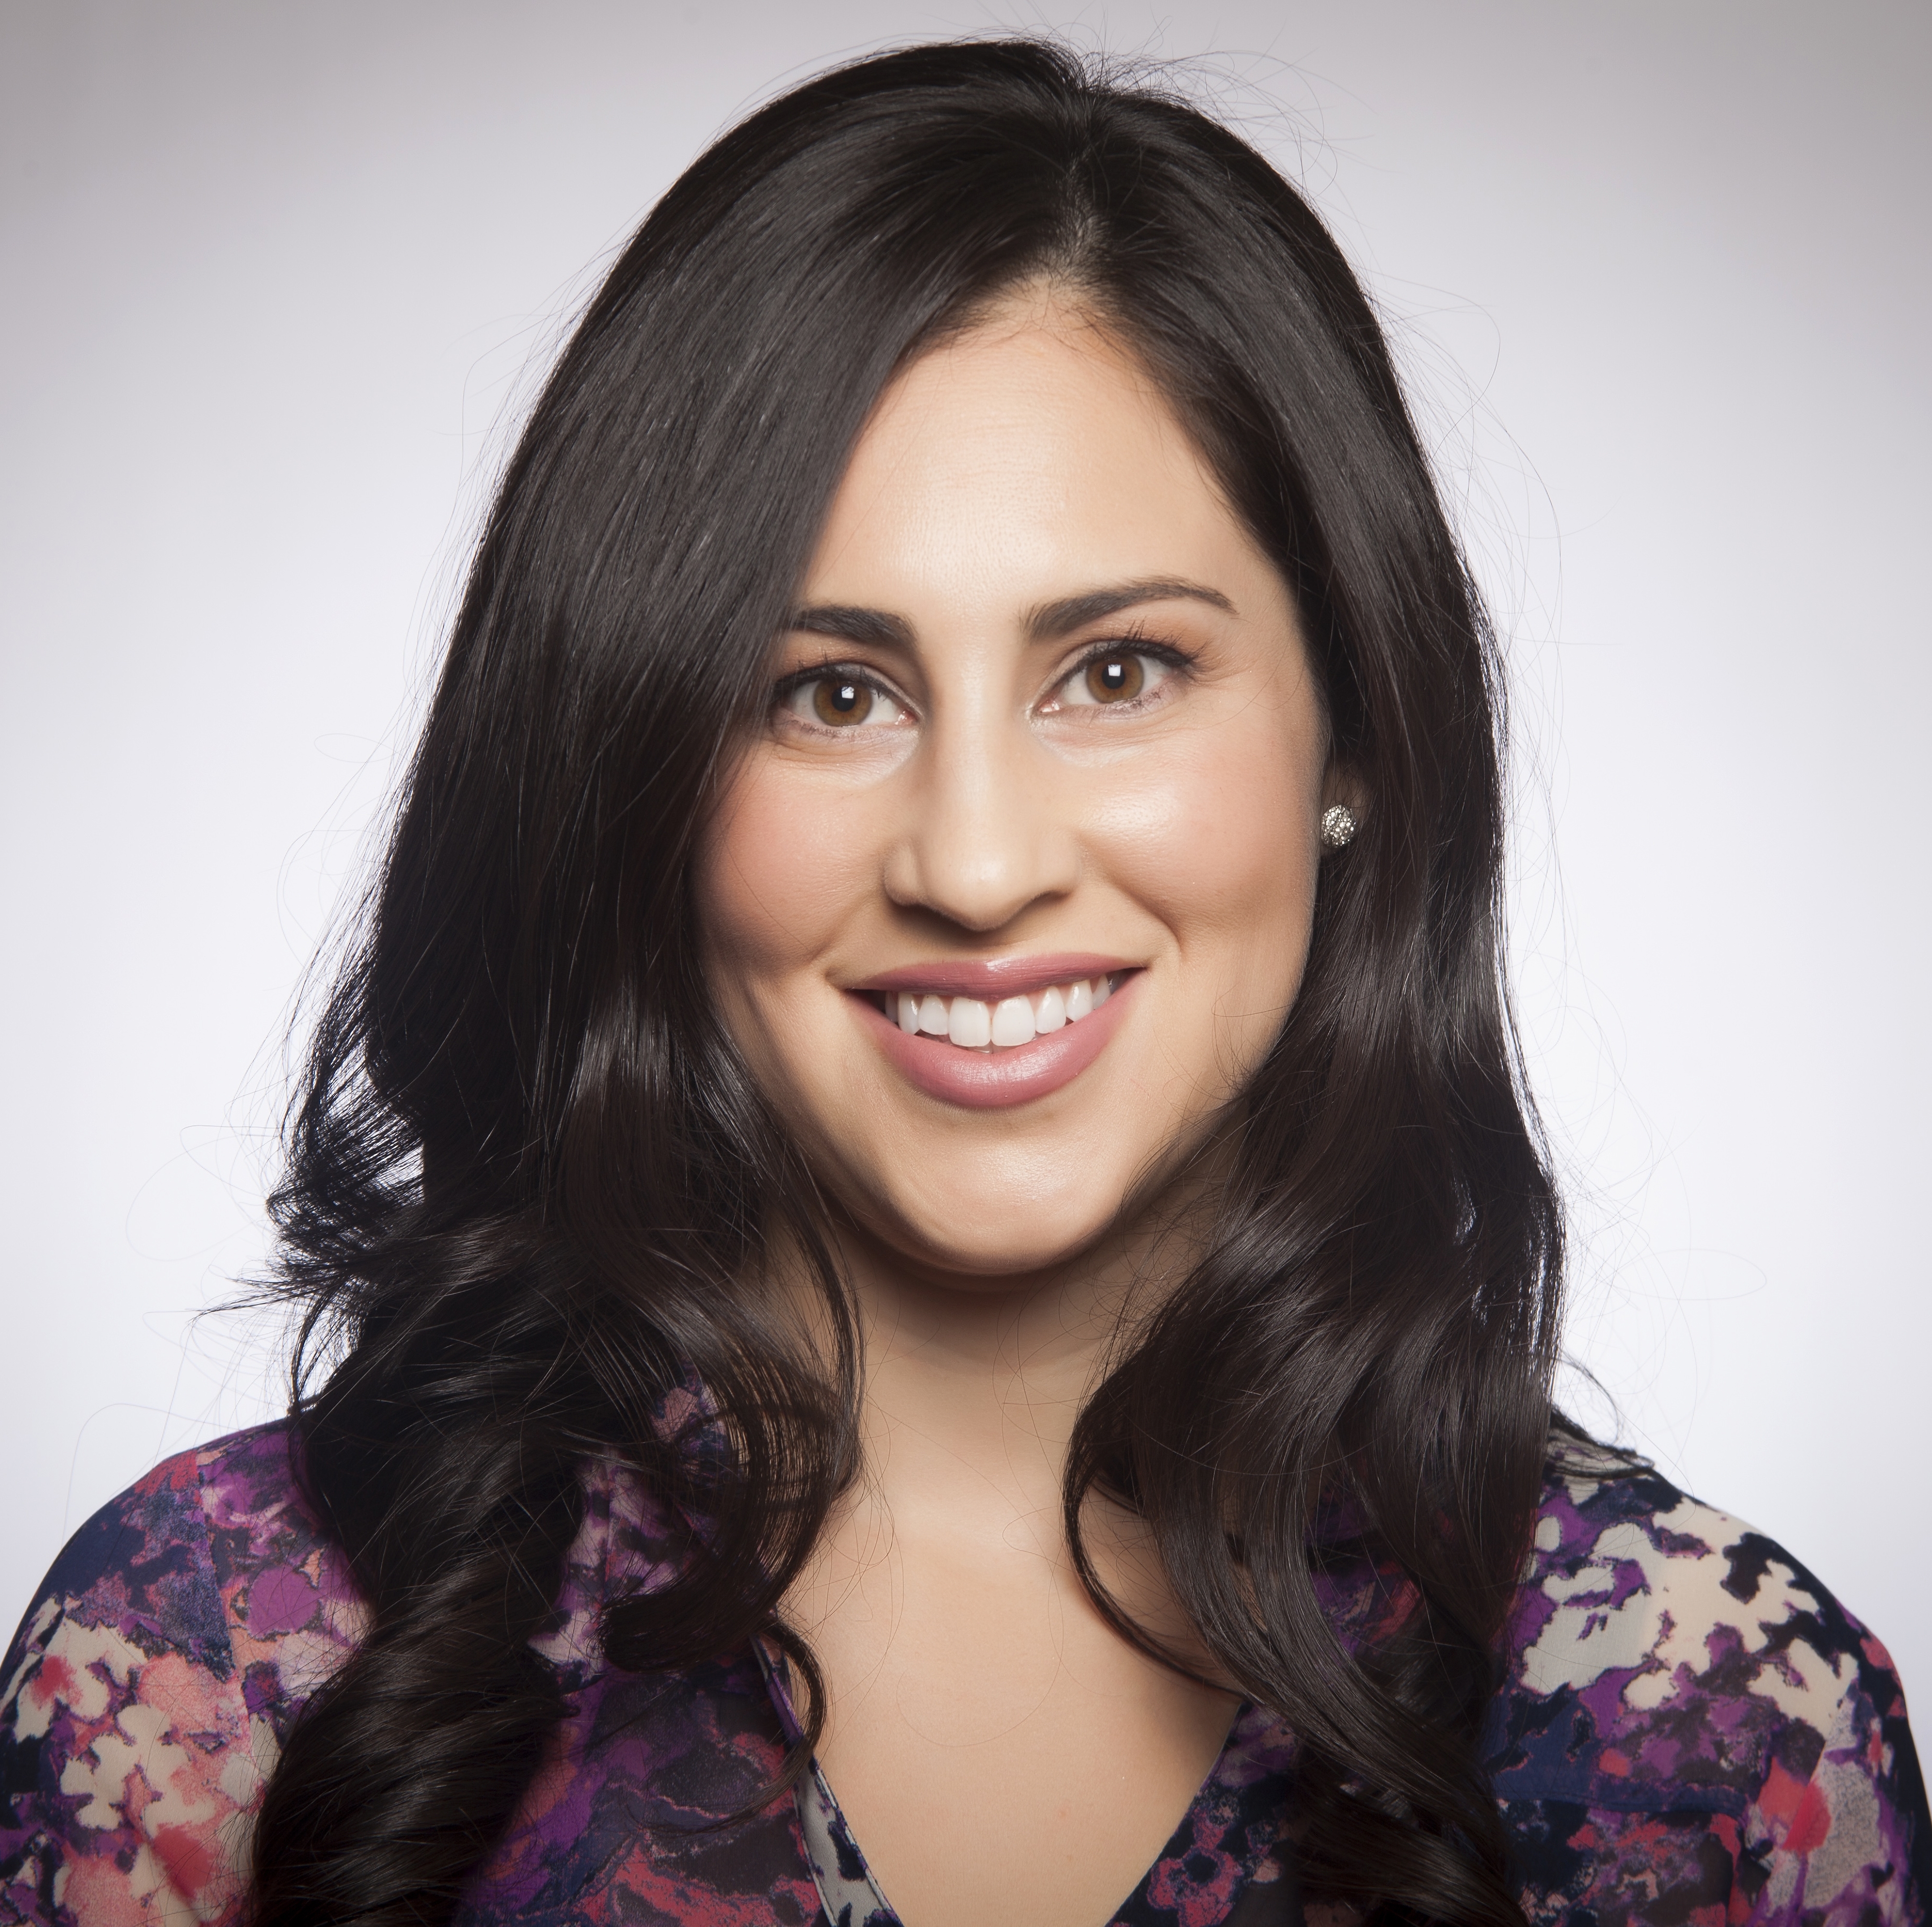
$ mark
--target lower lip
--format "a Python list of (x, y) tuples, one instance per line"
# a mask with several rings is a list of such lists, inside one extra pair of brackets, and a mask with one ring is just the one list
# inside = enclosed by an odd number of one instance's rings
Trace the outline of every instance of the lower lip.
[(986, 1051), (964, 1049), (939, 1037), (907, 1034), (862, 993), (848, 993), (888, 1059), (916, 1088), (938, 1101), (968, 1109), (1009, 1108), (1034, 1101), (1063, 1088), (1094, 1062), (1118, 1028), (1142, 972), (1128, 974), (1100, 1007), (1088, 1016), (1026, 1044)]

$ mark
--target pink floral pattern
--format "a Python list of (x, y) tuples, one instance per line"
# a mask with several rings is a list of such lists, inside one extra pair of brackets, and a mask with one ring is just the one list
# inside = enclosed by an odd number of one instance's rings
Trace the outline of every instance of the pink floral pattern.
[[(1511, 1676), (1492, 1708), (1486, 1748), (1532, 1921), (1593, 1927), (1876, 1927), (1923, 1922), (1932, 1877), (1932, 1826), (1898, 1679), (1882, 1647), (1780, 1547), (1658, 1478), (1574, 1448), (1558, 1455), (1511, 1628)], [(92, 1927), (243, 1921), (250, 1816), (292, 1720), (359, 1637), (364, 1615), (345, 1568), (296, 1488), (285, 1427), (269, 1426), (170, 1460), (87, 1523), (56, 1562), (0, 1673), (0, 1919)], [(564, 1686), (567, 1713), (504, 1841), (473, 1879), (462, 1923), (642, 1922), (673, 1927), (892, 1927), (894, 1921), (824, 1783), (720, 1826), (776, 1769), (788, 1741), (789, 1707), (752, 1650), (680, 1673), (641, 1677), (604, 1663), (595, 1629), (605, 1598), (662, 1577), (674, 1543), (662, 1515), (627, 1472), (604, 1463), (586, 1468), (586, 1521), (569, 1557), (558, 1626), (539, 1643)], [(1284, 1828), (1292, 1810), (1293, 1740), (1252, 1706), (1176, 1832), (1112, 1927), (1256, 1927), (1300, 1918)], [(1333, 1582), (1333, 1622), (1354, 1639), (1391, 1606), (1390, 1577), (1365, 1566)]]

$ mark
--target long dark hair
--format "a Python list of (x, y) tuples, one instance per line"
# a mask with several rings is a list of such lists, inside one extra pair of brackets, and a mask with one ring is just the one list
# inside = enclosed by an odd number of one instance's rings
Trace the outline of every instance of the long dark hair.
[[(258, 1820), (254, 1901), (262, 1922), (436, 1920), (508, 1820), (560, 1707), (549, 1668), (527, 1644), (558, 1589), (585, 1454), (615, 1452), (710, 1522), (680, 1581), (606, 1615), (614, 1663), (668, 1668), (776, 1637), (817, 1681), (779, 1602), (856, 1464), (856, 1343), (806, 1170), (717, 1022), (699, 966), (690, 881), (694, 842), (734, 745), (769, 703), (764, 666), (854, 440), (893, 371), (1017, 284), (1047, 278), (1112, 327), (1150, 367), (1298, 597), (1336, 746), (1367, 798), (1360, 835), (1323, 869), (1306, 980), (1277, 1043), (1247, 1093), (1237, 1162), (1203, 1255), (1111, 1370), (1079, 1419), (1065, 1489), (1066, 1529), (1101, 1606), (1136, 1641), (1080, 1553), (1081, 1502), (1096, 1487), (1127, 1499), (1150, 1521), (1176, 1591), (1218, 1665), (1300, 1739), (1295, 1824), (1305, 1886), (1410, 1921), (1516, 1922), (1502, 1830), (1475, 1748), (1544, 1464), (1558, 1289), (1560, 1217), (1521, 1082), (1499, 968), (1499, 698), (1493, 643), (1366, 299), (1322, 222), (1251, 146), (1175, 97), (1112, 79), (1049, 44), (1004, 40), (910, 48), (821, 75), (756, 113), (702, 155), (650, 214), (592, 302), (529, 419), (488, 520), (363, 935), (320, 1020), (291, 1128), (280, 1286), (302, 1310), (295, 1409), (310, 1495), (345, 1548), (372, 1612), (367, 1639), (293, 1730)], [(817, 1268), (837, 1338), (830, 1362), (800, 1358), (754, 1287), (776, 1237)], [(1320, 1609), (1323, 1568), (1353, 1549), (1391, 1574), (1394, 1632), (1347, 1652)], [(694, 1373), (720, 1417), (700, 1451), (652, 1423), (666, 1389)]]

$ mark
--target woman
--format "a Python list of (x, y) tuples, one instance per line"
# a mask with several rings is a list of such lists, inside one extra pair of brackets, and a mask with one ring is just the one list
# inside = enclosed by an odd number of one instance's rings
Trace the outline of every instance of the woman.
[(484, 533), (366, 929), (316, 1037), (278, 1210), (303, 1339), (292, 1419), (171, 1460), (82, 1529), (29, 1613), (8, 1672), (7, 1898), (33, 1920), (1134, 1922), (1923, 1919), (1932, 1835), (1898, 1682), (1880, 1646), (1777, 1546), (1576, 1434), (1551, 1409), (1561, 1240), (1499, 980), (1498, 710), (1493, 647), (1363, 295), (1314, 215), (1250, 149), (1196, 113), (1024, 42), (916, 49), (814, 80), (728, 135), (655, 210), (592, 303), (530, 419)]

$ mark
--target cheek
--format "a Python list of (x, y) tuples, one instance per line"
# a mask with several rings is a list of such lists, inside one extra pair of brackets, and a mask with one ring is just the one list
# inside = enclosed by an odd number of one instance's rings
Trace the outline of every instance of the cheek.
[(841, 800), (808, 781), (793, 781), (771, 757), (758, 756), (735, 779), (706, 837), (697, 869), (698, 900), (706, 956), (721, 975), (720, 990), (763, 998), (778, 992), (787, 974), (803, 970), (830, 947), (869, 875), (874, 873), (848, 796)]
[(1276, 719), (1246, 716), (1185, 740), (1149, 779), (1109, 802), (1098, 830), (1112, 852), (1114, 872), (1174, 933), (1185, 963), (1211, 974), (1221, 996), (1242, 1008), (1255, 995), (1278, 1010), (1298, 983), (1313, 911), (1316, 854), (1311, 828), (1320, 799), (1318, 749)]

